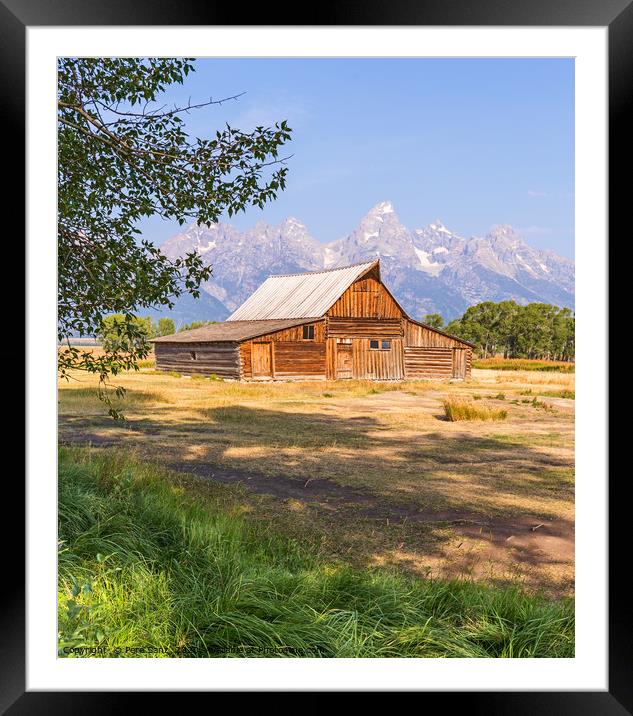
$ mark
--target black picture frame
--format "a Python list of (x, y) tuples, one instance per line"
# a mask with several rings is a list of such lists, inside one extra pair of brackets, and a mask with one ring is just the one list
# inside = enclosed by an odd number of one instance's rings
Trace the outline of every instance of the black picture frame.
[[(5, 133), (17, 147), (25, 142), (25, 35), (28, 26), (139, 25), (379, 25), (479, 26), (608, 26), (609, 52), (609, 233), (622, 229), (621, 236), (628, 236), (630, 180), (622, 180), (630, 166), (633, 93), (633, 0), (431, 0), (427, 1), (393, 0), (386, 4), (377, 0), (313, 6), (284, 6), (278, 18), (268, 4), (248, 9), (248, 23), (235, 23), (235, 8), (229, 4), (161, 0), (0, 0), (0, 81)], [(616, 562), (618, 545), (627, 545), (627, 472), (622, 473), (623, 479), (609, 483), (609, 599), (608, 692), (437, 692), (424, 694), (425, 710), (439, 697), (443, 709), (465, 708), (469, 713), (556, 714), (633, 714), (632, 632), (628, 610), (629, 594), (625, 585), (627, 560)], [(11, 527), (11, 548), (5, 551), (4, 573), (11, 576), (0, 592), (2, 600), (0, 654), (0, 712), (14, 715), (36, 713), (110, 713), (147, 705), (148, 693), (112, 692), (25, 692), (25, 554), (14, 545), (15, 537), (25, 532), (17, 523)], [(23, 226), (18, 208), (25, 205), (23, 165), (19, 151), (11, 169), (11, 180), (4, 193), (6, 205), (18, 219), (17, 237)], [(183, 694), (160, 693), (164, 706)], [(20, 521), (22, 513), (13, 505), (11, 519)]]

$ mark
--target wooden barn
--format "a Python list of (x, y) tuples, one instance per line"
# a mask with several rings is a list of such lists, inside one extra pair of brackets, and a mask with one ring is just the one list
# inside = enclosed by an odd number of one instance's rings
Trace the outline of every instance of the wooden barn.
[(224, 322), (155, 339), (156, 368), (188, 374), (201, 374), (248, 381), (307, 379), (360, 379), (383, 380), (424, 379), (465, 379), (470, 377), (473, 345), (410, 318), (381, 281), (379, 260), (339, 268), (299, 274), (271, 276)]

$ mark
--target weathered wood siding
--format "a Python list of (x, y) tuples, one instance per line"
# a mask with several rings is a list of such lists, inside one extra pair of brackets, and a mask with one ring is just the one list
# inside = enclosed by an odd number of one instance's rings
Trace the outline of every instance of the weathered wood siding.
[(408, 379), (437, 379), (470, 378), (472, 362), (472, 348), (458, 340), (449, 337), (408, 320), (404, 318), (404, 352), (405, 374)]
[(465, 349), (455, 348), (453, 350), (453, 369), (452, 376), (453, 378), (464, 379), (467, 375), (467, 352)]
[(347, 289), (326, 314), (331, 317), (355, 317), (378, 318), (401, 318), (402, 311), (383, 285), (374, 276), (358, 280)]
[(403, 347), (402, 338), (391, 338), (391, 348), (387, 350), (380, 350), (370, 349), (370, 339), (352, 339), (352, 374), (354, 378), (374, 380), (399, 380), (404, 378)]
[(326, 338), (326, 380), (336, 380), (337, 346), (337, 338)]
[[(327, 316), (327, 327), (326, 374), (328, 379), (342, 379), (351, 378), (377, 380), (395, 380), (404, 378), (402, 347), (403, 326), (401, 317), (383, 318), (360, 316)], [(387, 350), (370, 349), (370, 339), (387, 340), (391, 341), (391, 347)]]
[(285, 342), (279, 341), (272, 344), (274, 356), (274, 378), (281, 379), (304, 378), (325, 378), (326, 370), (326, 346), (324, 342), (303, 341), (299, 342)]
[(404, 347), (404, 357), (405, 375), (407, 379), (449, 379), (453, 377), (453, 349), (449, 347)]
[(465, 351), (465, 369), (466, 367), (465, 376), (466, 380), (471, 378), (472, 364), (472, 349), (468, 347)]
[(251, 342), (251, 353), (252, 375), (253, 379), (271, 379), (274, 373), (274, 361), (271, 341), (263, 341), (258, 339)]
[(365, 318), (331, 317), (327, 319), (327, 337), (349, 337), (353, 338), (372, 337), (401, 337), (403, 333), (402, 320), (398, 318), (379, 319), (373, 318)]
[(433, 347), (468, 348), (467, 345), (457, 340), (441, 334), (406, 319), (404, 321), (404, 328), (405, 346), (410, 347)]
[[(307, 325), (314, 325), (314, 339), (303, 339), (303, 326), (298, 326), (261, 336), (251, 340), (240, 343), (241, 379), (246, 380), (278, 379), (283, 380), (310, 378), (326, 378), (326, 365), (325, 320), (319, 320)], [(266, 373), (262, 358), (264, 349), (261, 344), (270, 344), (270, 369)], [(260, 344), (254, 349), (253, 344)]]
[(322, 342), (325, 340), (325, 321), (321, 320), (307, 325), (314, 325), (314, 339), (303, 339), (303, 326), (299, 326), (269, 334), (256, 340), (270, 340), (278, 342), (296, 342), (300, 341), (305, 343)]
[[(220, 377), (231, 378), (240, 378), (240, 359), (238, 342), (198, 343), (186, 342), (188, 343), (155, 343), (156, 368), (160, 370), (171, 370), (186, 374), (216, 375)], [(195, 354), (195, 359), (191, 354)]]
[(245, 380), (252, 380), (251, 341), (246, 341), (239, 345), (240, 356), (240, 377)]
[(446, 379), (454, 378), (467, 379), (471, 377), (472, 359), (472, 350), (468, 348), (426, 347), (404, 347), (404, 354), (405, 374), (408, 379)]

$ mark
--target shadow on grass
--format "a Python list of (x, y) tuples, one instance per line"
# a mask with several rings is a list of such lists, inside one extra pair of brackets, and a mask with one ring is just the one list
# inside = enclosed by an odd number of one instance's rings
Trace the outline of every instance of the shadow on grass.
[[(271, 494), (285, 495), (284, 485), (296, 482), (322, 485), (334, 495), (341, 489), (386, 500), (405, 500), (444, 509), (488, 513), (501, 496), (518, 494), (526, 498), (574, 500), (573, 461), (510, 439), (459, 433), (424, 432), (414, 441), (368, 415), (345, 419), (329, 415), (257, 409), (245, 406), (224, 406), (200, 411), (200, 420), (173, 421), (173, 408), (153, 408), (151, 417), (116, 424), (108, 418), (60, 417), (61, 441), (107, 446), (118, 443), (136, 447), (179, 469), (218, 474), (228, 470), (235, 480), (242, 479), (252, 485), (267, 485)], [(452, 473), (459, 476), (452, 485)], [(297, 496), (289, 488), (287, 496)]]

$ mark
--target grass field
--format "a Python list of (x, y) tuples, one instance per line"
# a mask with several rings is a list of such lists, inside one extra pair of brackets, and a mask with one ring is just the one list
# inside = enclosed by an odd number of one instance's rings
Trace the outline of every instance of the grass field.
[(520, 370), (525, 371), (537, 371), (567, 373), (575, 373), (575, 364), (567, 362), (559, 361), (530, 360), (526, 359), (507, 359), (496, 357), (491, 358), (475, 360), (472, 367), (479, 369), (488, 369), (514, 371)]
[(190, 657), (195, 656), (360, 657), (572, 657), (574, 653), (574, 621), (572, 600), (553, 603), (510, 589), (492, 589), (470, 582), (417, 580), (375, 569), (360, 571), (342, 563), (325, 562), (314, 550), (279, 535), (264, 521), (248, 521), (241, 515), (243, 498), (239, 490), (206, 485), (204, 499), (176, 476), (120, 456), (73, 449), (60, 453), (59, 655), (122, 656)]
[[(574, 399), (574, 374), (539, 371), (473, 370), (473, 381), (448, 383), (417, 382), (373, 383), (364, 381), (245, 384), (157, 373), (149, 363), (141, 371), (117, 376), (115, 383), (129, 391), (121, 406), (127, 420), (113, 423), (96, 397), (96, 381), (87, 375), (60, 385), (59, 423), (61, 444), (92, 447), (92, 460), (128, 455), (139, 470), (161, 473), (160, 484), (171, 484), (175, 495), (198, 505), (226, 505), (244, 530), (281, 545), (279, 555), (298, 549), (300, 562), (314, 560), (318, 574), (333, 572), (368, 585), (398, 583), (400, 589), (446, 588), (468, 613), (470, 588), (475, 600), (520, 598), (544, 608), (536, 594), (548, 598), (551, 609), (570, 609), (564, 600), (574, 595)], [(481, 410), (505, 411), (503, 420), (446, 420), (445, 400), (467, 401)], [(70, 471), (87, 491), (106, 489), (92, 477), (79, 478), (78, 473), (94, 474), (83, 453), (71, 453)], [(356, 655), (389, 655), (368, 622), (367, 652), (352, 640)], [(98, 568), (95, 549), (105, 555), (109, 550), (96, 544), (76, 558), (82, 574)], [(60, 591), (72, 594), (72, 573), (67, 571)], [(142, 478), (134, 495), (136, 501), (147, 486)], [(305, 626), (305, 606), (294, 605)], [(143, 557), (147, 567), (163, 557)], [(347, 654), (331, 644), (326, 653)], [(236, 645), (229, 639), (217, 647), (223, 649)], [(406, 654), (409, 647), (390, 633)], [(165, 638), (174, 644), (175, 626)], [(68, 535), (70, 545), (84, 533)], [(127, 526), (133, 524), (136, 516), (129, 511)], [(550, 655), (561, 655), (560, 643)], [(169, 579), (167, 568), (157, 571)], [(458, 655), (451, 645), (446, 654)]]

